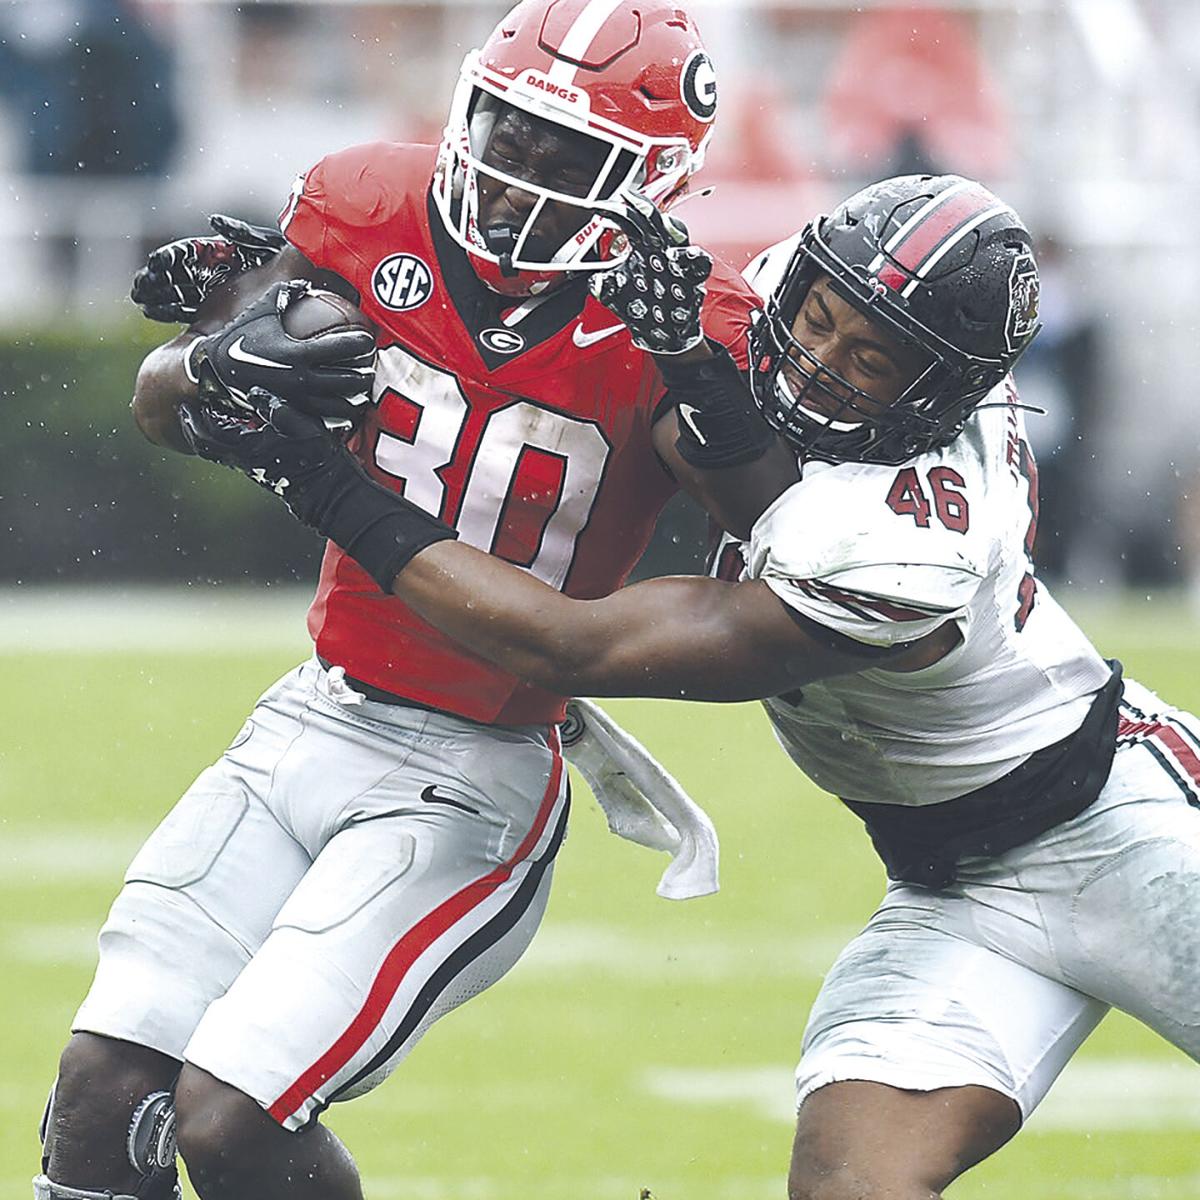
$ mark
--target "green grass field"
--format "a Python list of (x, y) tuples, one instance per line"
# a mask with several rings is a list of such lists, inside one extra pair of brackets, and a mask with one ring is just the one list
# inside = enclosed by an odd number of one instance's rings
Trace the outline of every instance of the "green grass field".
[[(757, 708), (623, 702), (610, 705), (710, 810), (723, 836), (722, 891), (715, 897), (679, 904), (658, 899), (652, 890), (665, 859), (613, 838), (582, 787), (546, 922), (530, 954), (497, 986), (439, 1024), (388, 1084), (363, 1099), (334, 1110), (329, 1121), (357, 1154), (371, 1200), (631, 1200), (647, 1185), (659, 1200), (763, 1200), (781, 1197), (790, 1141), (791, 1076), (808, 1005), (838, 947), (870, 913), (882, 887), (882, 873), (854, 819), (806, 783), (777, 751)], [(47, 603), (0, 608), (0, 657), (5, 685), (0, 703), (0, 953), (0, 1196), (26, 1197), (38, 1158), (35, 1128), (69, 1021), (94, 968), (94, 935), (139, 839), (236, 731), (258, 692), (306, 652), (302, 624), (267, 607), (174, 626), (136, 596), (126, 610), (134, 635), (112, 640)], [(1200, 1076), (1180, 1055), (1122, 1016), (1104, 1022), (1033, 1123), (1006, 1150), (949, 1191), (954, 1200), (1191, 1200), (1200, 1195)], [(1106, 652), (1124, 658), (1128, 672), (1180, 703), (1200, 710), (1200, 640), (1197, 628), (1178, 608), (1136, 605), (1087, 613), (1084, 622)], [(273, 621), (275, 635), (261, 645), (254, 631)], [(133, 654), (133, 637), (150, 647)]]

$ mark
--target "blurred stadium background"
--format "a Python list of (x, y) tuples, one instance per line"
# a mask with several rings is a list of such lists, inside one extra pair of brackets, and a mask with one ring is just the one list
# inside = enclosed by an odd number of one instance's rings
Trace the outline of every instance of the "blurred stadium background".
[[(204, 227), (212, 210), (271, 221), (297, 173), (334, 148), (377, 138), (436, 140), (461, 59), (509, 5), (468, 0), (433, 3), (7, 0), (0, 4), (0, 640), (0, 890), (0, 1194), (24, 1196), (37, 1161), (34, 1128), (69, 1017), (91, 974), (95, 929), (139, 838), (234, 732), (257, 692), (305, 651), (302, 588), (315, 575), (316, 543), (264, 499), (205, 467), (159, 453), (132, 430), (126, 406), (139, 357), (167, 332), (142, 321), (125, 298), (130, 276), (154, 244)], [(739, 264), (865, 180), (922, 167), (976, 175), (1017, 206), (1042, 243), (1045, 332), (1018, 372), (1023, 397), (1048, 411), (1032, 421), (1043, 478), (1042, 566), (1106, 651), (1175, 701), (1200, 709), (1200, 447), (1195, 432), (1200, 186), (1200, 29), (1195, 0), (946, 0), (933, 4), (703, 0), (691, 3), (717, 64), (723, 94), (707, 181), (717, 192), (684, 210), (695, 237)], [(882, 878), (855, 823), (785, 766), (755, 709), (627, 704), (613, 706), (712, 810), (725, 835), (724, 891), (716, 899), (675, 907), (653, 897), (654, 858), (608, 839), (591, 802), (581, 803), (546, 926), (530, 957), (498, 988), (440, 1025), (395, 1081), (332, 1118), (359, 1151), (372, 1200), (559, 1200), (566, 1195), (625, 1200), (650, 1185), (661, 1200), (779, 1197), (789, 1144), (789, 1078), (807, 1005), (837, 947), (870, 912)], [(1200, 1196), (1200, 1081), (1181, 1059), (1128, 1021), (1107, 1021), (1028, 1132), (952, 1196), (1180, 1200)], [(649, 574), (695, 565), (700, 526), (695, 512), (674, 506), (643, 569)]]

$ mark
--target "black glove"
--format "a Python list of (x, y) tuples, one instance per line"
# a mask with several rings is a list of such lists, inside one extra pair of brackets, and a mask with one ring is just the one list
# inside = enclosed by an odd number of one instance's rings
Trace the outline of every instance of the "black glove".
[(368, 330), (334, 329), (303, 339), (292, 338), (285, 330), (282, 317), (290, 303), (310, 290), (308, 282), (299, 280), (275, 284), (218, 332), (196, 340), (187, 349), (184, 364), (189, 378), (198, 385), (201, 398), (215, 407), (246, 407), (248, 392), (259, 387), (289, 402), (305, 412), (340, 422), (356, 423), (369, 400), (374, 376), (375, 340)]
[(653, 354), (677, 355), (693, 348), (703, 340), (700, 317), (705, 290), (704, 283), (712, 270), (712, 259), (702, 248), (689, 244), (685, 225), (660, 211), (648, 199), (637, 193), (628, 193), (625, 213), (603, 212), (621, 227), (630, 244), (629, 258), (614, 268), (594, 272), (588, 282), (593, 295), (629, 327), (634, 345)]
[(252, 225), (234, 218), (215, 213), (209, 218), (211, 226), (219, 236), (178, 239), (152, 251), (145, 266), (134, 275), (130, 295), (149, 320), (189, 324), (206, 298), (220, 285), (237, 275), (271, 261), (288, 242), (277, 229)]
[(249, 391), (243, 411), (233, 412), (197, 401), (180, 406), (180, 423), (184, 438), (197, 456), (239, 470), (264, 489), (282, 498), (293, 515), (346, 551), (389, 593), (396, 576), (416, 553), (437, 541), (456, 538), (458, 533), (405, 498), (371, 481), (344, 443), (328, 431), (320, 419), (303, 412), (261, 388)]

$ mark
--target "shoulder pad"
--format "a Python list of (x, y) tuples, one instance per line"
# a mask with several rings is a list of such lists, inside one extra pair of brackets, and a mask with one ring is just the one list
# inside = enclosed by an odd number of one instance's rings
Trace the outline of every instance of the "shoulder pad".
[(802, 235), (799, 232), (761, 252), (743, 271), (744, 278), (757, 295), (763, 299), (769, 298), (781, 281)]
[(394, 240), (395, 231), (425, 228), (425, 200), (436, 153), (432, 147), (378, 142), (351, 147), (323, 158), (297, 181), (279, 224), (288, 241), (314, 264), (344, 276), (362, 293), (369, 287), (369, 273)]
[(765, 581), (790, 608), (845, 635), (876, 646), (915, 640), (964, 612), (987, 573), (987, 539), (949, 530), (934, 522), (922, 528), (910, 516), (894, 513), (885, 501), (897, 468), (843, 463), (836, 467), (806, 468), (806, 477), (783, 494), (760, 518), (750, 537), (747, 574)]
[(414, 191), (422, 200), (429, 185), (433, 164), (433, 148), (393, 143), (377, 142), (355, 146), (329, 155), (316, 164), (304, 177), (304, 194), (323, 206), (327, 219), (351, 228), (367, 228), (385, 224), (411, 203)]

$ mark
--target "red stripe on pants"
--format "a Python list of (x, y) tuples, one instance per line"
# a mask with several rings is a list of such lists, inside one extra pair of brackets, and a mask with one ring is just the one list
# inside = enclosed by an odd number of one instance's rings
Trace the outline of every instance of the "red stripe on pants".
[(333, 1045), (294, 1082), (267, 1110), (280, 1125), (327, 1081), (343, 1069), (362, 1047), (383, 1018), (410, 967), (431, 944), (507, 881), (515, 868), (530, 854), (542, 835), (558, 797), (563, 771), (563, 762), (555, 737), (552, 746), (554, 754), (550, 778), (533, 826), (512, 857), (487, 875), (469, 884), (429, 913), (402, 936), (385, 958), (362, 1007)]
[(1174, 759), (1196, 786), (1200, 795), (1200, 757), (1174, 727), (1169, 724), (1151, 720), (1136, 721), (1121, 715), (1118, 721), (1118, 737), (1146, 737), (1157, 741)]

